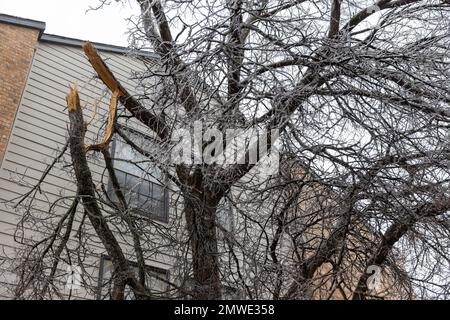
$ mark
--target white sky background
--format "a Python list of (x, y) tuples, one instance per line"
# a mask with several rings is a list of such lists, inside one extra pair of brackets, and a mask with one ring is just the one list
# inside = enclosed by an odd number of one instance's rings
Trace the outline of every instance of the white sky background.
[(46, 23), (46, 33), (103, 43), (124, 46), (128, 46), (127, 34), (128, 27), (133, 27), (126, 19), (139, 14), (139, 10), (135, 0), (122, 0), (120, 4), (113, 0), (106, 0), (111, 4), (98, 10), (86, 11), (91, 7), (98, 7), (101, 0), (0, 0), (0, 13), (7, 14), (30, 19), (42, 21)]
[(42, 21), (46, 23), (46, 28), (45, 33), (60, 35), (67, 37), (122, 46), (128, 46), (127, 35), (128, 24), (126, 19), (139, 13), (137, 6), (132, 7), (130, 3), (118, 4), (112, 0), (110, 5), (96, 11), (85, 12), (91, 7), (96, 7), (100, 4), (99, 0), (0, 0), (0, 13), (36, 20)]

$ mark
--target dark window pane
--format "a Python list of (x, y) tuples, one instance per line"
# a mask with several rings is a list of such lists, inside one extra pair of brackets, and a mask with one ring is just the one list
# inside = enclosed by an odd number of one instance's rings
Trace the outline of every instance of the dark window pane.
[(126, 181), (126, 173), (122, 172), (124, 171), (116, 170), (115, 172), (118, 182), (120, 186), (124, 186)]
[[(163, 186), (154, 182), (154, 178), (162, 179), (161, 171), (156, 168), (153, 164), (141, 162), (149, 160), (138, 154), (128, 145), (119, 140), (115, 140), (115, 159), (114, 164), (116, 171), (117, 178), (124, 194), (128, 202), (129, 207), (138, 213), (146, 216), (163, 220), (167, 220), (167, 211), (165, 191)], [(125, 160), (136, 161), (146, 171), (143, 171), (132, 163)], [(112, 195), (112, 200), (117, 201), (116, 195)]]
[(153, 198), (160, 201), (164, 201), (164, 188), (162, 186), (154, 184), (153, 187), (153, 191), (152, 198)]
[(143, 180), (140, 184), (139, 187), (139, 191), (138, 189), (139, 194), (145, 197), (147, 197), (151, 196), (152, 188), (152, 184), (151, 182), (147, 180)]
[(153, 204), (153, 211), (154, 215), (159, 217), (162, 218), (164, 217), (164, 202), (156, 200), (154, 200)]

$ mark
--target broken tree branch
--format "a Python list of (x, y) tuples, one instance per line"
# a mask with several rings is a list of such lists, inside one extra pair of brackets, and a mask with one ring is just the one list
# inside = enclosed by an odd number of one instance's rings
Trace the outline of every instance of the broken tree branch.
[(118, 274), (126, 279), (126, 283), (130, 285), (137, 297), (143, 297), (147, 296), (145, 287), (136, 279), (134, 272), (123, 252), (115, 236), (109, 227), (108, 223), (104, 217), (98, 204), (91, 172), (87, 162), (84, 142), (84, 130), (85, 130), (82, 112), (79, 98), (76, 86), (72, 86), (69, 93), (66, 98), (69, 112), (70, 127), (69, 136), (69, 144), (71, 156), (77, 184), (77, 193), (81, 199), (86, 213), (92, 225), (108, 254)]
[(117, 111), (117, 100), (120, 94), (120, 90), (116, 89), (113, 93), (110, 100), (108, 120), (106, 131), (104, 136), (102, 139), (101, 143), (92, 145), (89, 145), (86, 147), (86, 151), (94, 150), (96, 151), (100, 151), (106, 149), (108, 146), (113, 134)]
[(118, 99), (133, 116), (156, 133), (157, 133), (160, 138), (164, 140), (168, 137), (169, 130), (164, 120), (141, 105), (135, 98), (130, 95), (115, 77), (108, 67), (99, 55), (96, 50), (90, 42), (86, 42), (83, 46), (84, 51), (88, 59), (92, 66), (106, 86), (113, 92), (118, 92)]

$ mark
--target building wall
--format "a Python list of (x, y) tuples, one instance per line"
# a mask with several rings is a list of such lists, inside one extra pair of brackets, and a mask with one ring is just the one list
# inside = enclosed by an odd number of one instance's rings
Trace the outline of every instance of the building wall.
[[(61, 151), (67, 139), (68, 117), (65, 98), (71, 83), (77, 83), (82, 106), (86, 106), (84, 110), (85, 119), (90, 118), (94, 100), (99, 99), (99, 110), (94, 122), (90, 125), (86, 134), (86, 143), (99, 142), (106, 120), (110, 93), (96, 76), (94, 71), (80, 48), (45, 42), (38, 42), (28, 79), (24, 74), (23, 84), (24, 88), (22, 100), (19, 94), (10, 98), (20, 104), (16, 111), (11, 110), (12, 118), (9, 125), (10, 137), (0, 168), (0, 298), (12, 297), (10, 289), (15, 281), (14, 274), (7, 272), (11, 267), (9, 263), (1, 263), (2, 261), (13, 262), (19, 244), (14, 240), (17, 224), (26, 212), (26, 208), (22, 206), (14, 207), (15, 203), (38, 182), (46, 168)], [(36, 196), (33, 210), (40, 211), (43, 217), (47, 216), (52, 203), (60, 197), (67, 197), (75, 195), (76, 187), (70, 174), (71, 168), (64, 167), (71, 162), (67, 151), (56, 166), (50, 171)], [(137, 85), (132, 79), (133, 73), (142, 69), (143, 65), (138, 59), (114, 53), (100, 52), (103, 58), (121, 83), (130, 92), (134, 92)], [(95, 254), (91, 258), (92, 267), (88, 270), (93, 278), (97, 277), (100, 257), (105, 251), (98, 242), (91, 247)], [(96, 156), (91, 154), (88, 159), (95, 184), (101, 180), (104, 169), (96, 160)], [(68, 204), (61, 202), (53, 213), (61, 215), (67, 210)], [(156, 267), (167, 269), (168, 265), (159, 259), (148, 263)], [(92, 293), (79, 293), (79, 298), (96, 298)], [(32, 237), (36, 230), (30, 230), (26, 237)], [(0, 90), (11, 85), (1, 83)], [(125, 253), (128, 245), (122, 241)], [(30, 64), (33, 52), (30, 48)], [(75, 221), (74, 230), (79, 222)], [(42, 238), (41, 234), (34, 238)], [(12, 82), (12, 76), (7, 80)]]
[(39, 30), (7, 24), (0, 23), (0, 120), (0, 163), (2, 162), (14, 120), (21, 98), (26, 81), (28, 72), (31, 65), (39, 34)]

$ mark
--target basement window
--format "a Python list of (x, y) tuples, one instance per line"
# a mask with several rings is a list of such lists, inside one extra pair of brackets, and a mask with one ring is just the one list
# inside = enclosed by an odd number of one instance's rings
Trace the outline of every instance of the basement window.
[[(145, 265), (145, 279), (146, 287), (150, 292), (152, 299), (161, 299), (166, 298), (169, 290), (168, 279), (169, 281), (169, 272), (167, 270), (153, 266)], [(111, 300), (113, 291), (115, 274), (113, 265), (111, 260), (108, 256), (102, 255), (100, 262), (97, 295), (97, 300)], [(134, 294), (130, 287), (126, 286), (124, 296), (125, 300), (135, 300)], [(136, 263), (130, 262), (134, 269), (136, 277), (138, 277), (138, 268)]]

